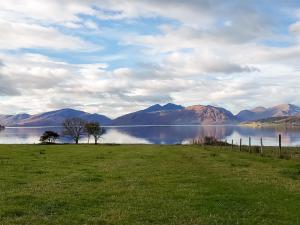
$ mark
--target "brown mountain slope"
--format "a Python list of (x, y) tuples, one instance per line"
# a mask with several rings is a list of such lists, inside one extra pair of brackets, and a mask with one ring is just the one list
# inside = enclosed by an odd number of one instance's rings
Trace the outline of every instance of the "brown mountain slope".
[(234, 115), (230, 112), (222, 108), (211, 106), (196, 105), (181, 109), (175, 110), (153, 111), (149, 112), (145, 110), (132, 113), (116, 118), (112, 123), (114, 125), (197, 125), (204, 124), (202, 125), (215, 124), (231, 124), (236, 122)]

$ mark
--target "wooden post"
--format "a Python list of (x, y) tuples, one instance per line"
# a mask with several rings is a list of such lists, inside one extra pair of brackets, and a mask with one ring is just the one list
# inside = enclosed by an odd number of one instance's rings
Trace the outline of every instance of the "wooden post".
[(233, 142), (233, 138), (231, 144), (231, 148), (232, 150), (234, 145)]
[(279, 157), (281, 157), (282, 144), (281, 140), (282, 142), (281, 138), (281, 134), (279, 134)]
[(240, 151), (242, 151), (242, 138), (240, 138)]
[(249, 151), (251, 154), (251, 137), (249, 137)]
[(261, 136), (260, 141), (260, 146), (261, 144), (260, 149), (260, 154), (263, 155), (263, 140)]

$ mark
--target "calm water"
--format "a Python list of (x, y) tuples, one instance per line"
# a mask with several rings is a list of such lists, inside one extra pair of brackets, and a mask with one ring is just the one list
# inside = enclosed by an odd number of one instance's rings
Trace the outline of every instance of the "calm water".
[[(278, 135), (282, 133), (282, 139), (283, 145), (290, 146), (300, 146), (300, 128), (253, 128), (237, 126), (137, 126), (135, 127), (106, 127), (106, 132), (101, 140), (102, 143), (124, 143), (165, 144), (190, 143), (191, 140), (197, 138), (207, 136), (216, 137), (217, 139), (228, 140), (229, 143), (233, 139), (236, 145), (241, 137), (243, 139), (243, 143), (248, 144), (248, 137), (251, 136), (253, 145), (258, 144), (262, 136), (265, 147), (266, 146), (278, 145)], [(52, 130), (61, 133), (61, 128), (57, 127), (42, 127), (38, 128), (7, 128), (4, 130), (0, 131), (0, 144), (11, 144), (34, 143), (39, 143), (39, 138), (45, 130)], [(63, 138), (60, 142), (71, 142), (67, 138)], [(87, 142), (87, 138), (83, 138), (80, 142)]]

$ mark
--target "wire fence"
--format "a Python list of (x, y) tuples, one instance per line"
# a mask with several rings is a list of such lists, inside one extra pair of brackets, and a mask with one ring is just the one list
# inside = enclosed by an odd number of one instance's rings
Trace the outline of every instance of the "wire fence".
[[(203, 137), (198, 139), (194, 139), (191, 144), (206, 145), (210, 145), (219, 146), (225, 149), (230, 150), (237, 150), (243, 152), (256, 153), (262, 156), (275, 156), (279, 158), (285, 159), (296, 158), (300, 158), (300, 137), (283, 137), (280, 133), (277, 137), (252, 137), (244, 138), (246, 137), (234, 138), (230, 138), (218, 139), (211, 137)], [(298, 141), (298, 145), (293, 144), (291, 147), (291, 142), (295, 143), (295, 141)]]

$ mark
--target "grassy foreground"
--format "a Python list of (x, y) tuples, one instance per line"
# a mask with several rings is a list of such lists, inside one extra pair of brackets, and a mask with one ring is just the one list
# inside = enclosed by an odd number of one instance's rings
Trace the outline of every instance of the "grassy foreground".
[(97, 146), (89, 145), (58, 145), (52, 146), (30, 145), (0, 145), (0, 224), (101, 224), (144, 225), (153, 224), (157, 225), (210, 224), (220, 225), (249, 224), (288, 224), (295, 225), (300, 224), (300, 159), (293, 159), (287, 160), (260, 156), (243, 152), (236, 152), (217, 147), (179, 146), (137, 145), (101, 145)]

